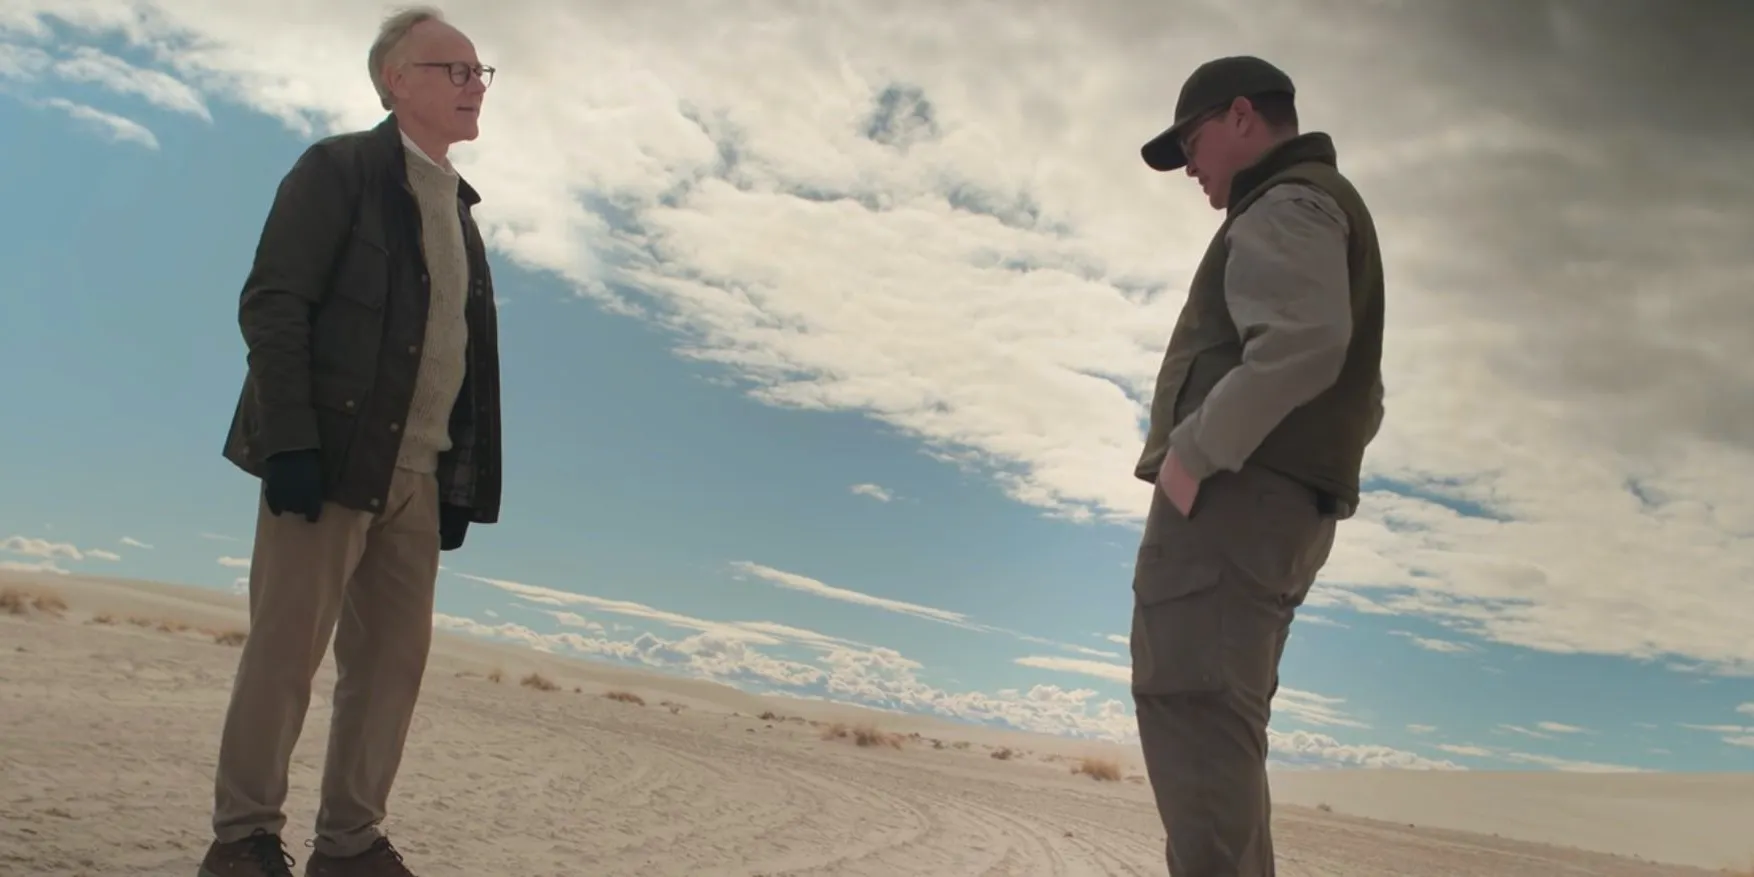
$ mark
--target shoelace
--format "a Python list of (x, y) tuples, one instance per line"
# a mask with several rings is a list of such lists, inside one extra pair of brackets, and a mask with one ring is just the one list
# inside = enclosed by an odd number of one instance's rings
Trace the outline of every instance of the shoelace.
[(251, 836), (250, 852), (264, 873), (273, 877), (293, 877), (292, 866), (297, 862), (285, 848), (282, 840), (262, 829), (256, 829)]
[(412, 876), (412, 872), (407, 870), (403, 857), (390, 841), (388, 837), (380, 837), (372, 846), (381, 854), (386, 855), (394, 860), (400, 868), (401, 872)]

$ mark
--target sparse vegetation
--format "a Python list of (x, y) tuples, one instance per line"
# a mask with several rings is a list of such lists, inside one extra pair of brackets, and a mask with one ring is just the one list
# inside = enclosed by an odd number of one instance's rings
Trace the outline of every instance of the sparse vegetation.
[(603, 696), (608, 699), (631, 704), (637, 706), (644, 706), (645, 702), (643, 698), (634, 693), (626, 691), (617, 690), (606, 692)]
[(559, 686), (547, 678), (536, 672), (531, 672), (522, 678), (520, 682), (522, 686), (543, 692), (550, 692), (558, 690)]
[(1017, 752), (1009, 747), (1001, 747), (990, 752), (990, 757), (997, 760), (1009, 760), (1017, 756)]
[(51, 591), (34, 593), (15, 588), (0, 589), (0, 609), (11, 615), (24, 616), (34, 611), (42, 614), (59, 617), (68, 609), (67, 604), (61, 596)]
[(499, 668), (495, 666), (485, 677), (488, 681), (499, 685), (503, 680), (503, 671)]
[(885, 746), (900, 750), (905, 736), (896, 733), (884, 731), (871, 724), (848, 725), (837, 722), (823, 728), (821, 735), (824, 740), (850, 739), (860, 747), (878, 747)]
[[(210, 638), (214, 644), (226, 646), (240, 646), (247, 640), (247, 632), (239, 629), (222, 630), (192, 625), (176, 618), (155, 618), (133, 614), (123, 619), (110, 612), (98, 612), (86, 620), (87, 625), (114, 626), (124, 622), (131, 626), (173, 635), (194, 634)], [(35, 613), (58, 618), (63, 616), (70, 607), (61, 595), (52, 591), (31, 592), (15, 588), (0, 589), (0, 610), (8, 614), (22, 616)]]
[(1316, 808), (1319, 812), (1329, 813), (1333, 812), (1332, 806), (1324, 802), (1318, 804)]
[(1098, 781), (1119, 781), (1122, 777), (1122, 772), (1118, 763), (1114, 760), (1092, 756), (1087, 756), (1078, 760), (1071, 770), (1074, 775), (1084, 775)]

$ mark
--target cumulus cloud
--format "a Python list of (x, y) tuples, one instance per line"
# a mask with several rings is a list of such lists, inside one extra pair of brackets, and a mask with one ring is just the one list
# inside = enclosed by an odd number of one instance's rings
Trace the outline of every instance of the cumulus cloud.
[(122, 545), (143, 550), (153, 550), (154, 546), (134, 538), (125, 536), (118, 540)]
[(89, 47), (75, 47), (69, 56), (54, 61), (48, 69), (56, 76), (67, 81), (94, 84), (118, 94), (139, 97), (158, 107), (195, 116), (211, 122), (211, 115), (202, 97), (190, 86), (165, 72), (137, 67), (122, 59)]
[(229, 568), (246, 569), (251, 567), (251, 559), (247, 557), (225, 556), (221, 556), (215, 560), (220, 566)]
[(121, 560), (121, 556), (105, 549), (83, 549), (72, 543), (54, 541), (42, 538), (13, 535), (0, 540), (0, 552), (34, 559), (27, 561), (0, 561), (0, 569), (21, 572), (39, 572), (65, 575), (68, 571), (60, 565), (62, 561), (79, 562), (93, 560), (116, 562)]
[[(1754, 570), (1754, 501), (1736, 487), (1754, 474), (1754, 408), (1727, 404), (1754, 385), (1754, 362), (1743, 354), (1754, 196), (1743, 158), (1752, 136), (1747, 93), (1715, 85), (1749, 80), (1750, 11), (1743, 4), (1599, 7), (1578, 2), (1299, 3), (1031, 5), (995, 25), (987, 7), (853, 2), (826, 9), (726, 13), (631, 4), (461, 0), (447, 7), (503, 71), (488, 99), (484, 138), (459, 150), (458, 162), (487, 196), (481, 211), (498, 254), (573, 281), (582, 296), (677, 330), (684, 355), (725, 366), (756, 398), (775, 405), (863, 413), (994, 480), (1015, 499), (1069, 518), (1137, 523), (1149, 492), (1129, 476), (1152, 374), (1190, 271), (1216, 221), (1184, 180), (1146, 172), (1136, 148), (1166, 122), (1176, 80), (1202, 58), (1242, 49), (1273, 57), (1299, 78), (1306, 124), (1335, 134), (1344, 166), (1370, 197), (1387, 246), (1391, 302), (1386, 358), (1389, 417), (1367, 463), (1372, 487), (1360, 516), (1343, 528), (1323, 595), (1330, 605), (1438, 620), (1465, 635), (1537, 649), (1681, 660), (1706, 669), (1754, 668), (1754, 604), (1740, 597)], [(239, 101), (306, 135), (375, 123), (380, 113), (359, 64), (378, 9), (329, 0), (288, 21), (267, 8), (191, 0), (24, 0), (8, 5), (7, 76), (44, 70), (49, 15), (63, 40), (116, 38), (144, 59), (122, 70), (86, 48), (70, 50), (93, 81), (139, 96), (151, 70), (193, 88), (152, 91), (161, 102)]]
[[(1175, 81), (1201, 59), (1233, 51), (1262, 52), (1294, 73), (1306, 124), (1332, 132), (1384, 235), (1392, 302), (1386, 351), (1389, 416), (1367, 462), (1370, 488), (1359, 517), (1345, 524), (1314, 606), (1433, 620), (1463, 637), (1551, 651), (1621, 655), (1716, 671), (1754, 670), (1754, 604), (1744, 593), (1754, 567), (1754, 407), (1731, 404), (1754, 388), (1754, 360), (1746, 356), (1754, 185), (1744, 166), (1754, 129), (1747, 83), (1754, 21), (1747, 4), (1594, 4), (1570, 0), (1354, 4), (1333, 0), (1027, 6), (995, 19), (987, 5), (851, 2), (820, 9), (725, 13), (711, 6), (462, 0), (447, 7), (502, 71), (488, 100), (483, 139), (458, 151), (457, 162), (486, 195), (481, 214), (499, 256), (568, 279), (585, 297), (677, 331), (683, 355), (722, 366), (766, 404), (866, 414), (1050, 515), (1136, 525), (1150, 495), (1130, 474), (1152, 376), (1192, 267), (1217, 221), (1183, 178), (1149, 175), (1136, 148), (1167, 121)], [(381, 115), (361, 68), (377, 8), (322, 0), (291, 20), (266, 7), (191, 0), (14, 0), (0, 71), (40, 71), (50, 15), (65, 40), (116, 39), (202, 96), (255, 108), (303, 135), (371, 124)]]

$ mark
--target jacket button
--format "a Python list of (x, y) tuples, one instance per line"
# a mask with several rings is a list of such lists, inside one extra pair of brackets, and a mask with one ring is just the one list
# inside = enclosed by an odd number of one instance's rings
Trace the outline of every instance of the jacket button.
[(410, 355), (417, 353), (418, 349), (418, 345), (410, 345), (407, 350)]
[(399, 429), (399, 424), (395, 423), (391, 423), (389, 426), (390, 432), (397, 432)]
[(376, 498), (369, 499), (369, 504), (374, 508), (380, 506), (380, 500)]
[(355, 408), (355, 401), (350, 399), (344, 402), (344, 406), (349, 409)]

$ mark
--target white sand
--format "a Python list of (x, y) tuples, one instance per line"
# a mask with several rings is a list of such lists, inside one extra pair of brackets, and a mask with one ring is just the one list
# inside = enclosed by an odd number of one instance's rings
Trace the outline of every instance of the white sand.
[[(1161, 833), (1134, 751), (791, 700), (753, 697), (718, 685), (647, 674), (441, 633), (387, 826), (419, 874), (436, 875), (1032, 875), (1162, 874)], [(205, 845), (214, 748), (238, 650), (200, 631), (242, 630), (241, 600), (218, 592), (122, 581), (0, 574), (0, 587), (61, 594), (71, 608), (60, 616), (0, 613), (0, 876), (191, 875)], [(1754, 842), (1754, 777), (1397, 773), (1349, 770), (1275, 776), (1280, 875), (1549, 877), (1566, 874), (1623, 877), (1717, 873), (1527, 842), (1544, 841), (1710, 867), (1748, 865)], [(325, 665), (293, 770), (288, 842), (302, 861), (323, 751), (332, 669)], [(898, 750), (823, 739), (817, 722), (874, 720), (887, 730), (909, 735)], [(1068, 771), (1076, 756), (1118, 755), (1126, 779), (1103, 783)], [(535, 670), (562, 687), (547, 693), (517, 684)], [(184, 632), (130, 624), (129, 617), (183, 621)], [(604, 699), (607, 690), (635, 691), (645, 707)], [(1002, 762), (989, 753), (1006, 744), (1026, 753)], [(1443, 827), (1488, 831), (1525, 840), (1463, 834)], [(1329, 802), (1335, 814), (1290, 805)], [(767, 709), (793, 719), (755, 719)]]

